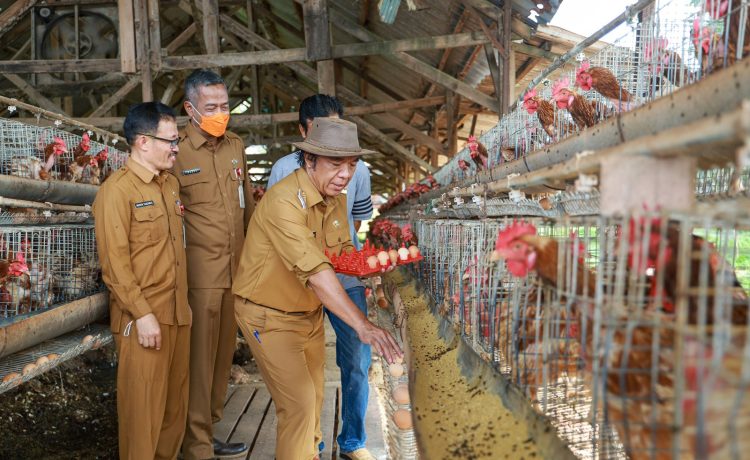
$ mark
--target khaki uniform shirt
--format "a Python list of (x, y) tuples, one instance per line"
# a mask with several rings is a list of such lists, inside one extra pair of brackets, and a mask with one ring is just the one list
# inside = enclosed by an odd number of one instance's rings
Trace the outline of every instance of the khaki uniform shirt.
[[(245, 230), (255, 206), (252, 187), (249, 181), (242, 138), (233, 133), (227, 131), (214, 148), (196, 127), (189, 123), (180, 133), (179, 151), (173, 171), (180, 183), (180, 191), (185, 209), (186, 236), (187, 240), (188, 280), (190, 288), (230, 288), (235, 274), (245, 235)], [(240, 184), (244, 201), (244, 210), (241, 206)]]
[(234, 293), (256, 304), (288, 312), (308, 312), (320, 307), (321, 301), (307, 285), (309, 277), (323, 270), (332, 269), (332, 265), (324, 253), (339, 254), (344, 249), (353, 248), (347, 220), (346, 196), (342, 195), (324, 200), (312, 183), (304, 168), (300, 168), (279, 182), (264, 195), (251, 219), (248, 231), (252, 236), (244, 245), (233, 289)]
[(187, 299), (187, 283), (182, 212), (180, 206), (179, 185), (175, 177), (167, 172), (155, 175), (129, 157), (125, 166), (114, 172), (98, 191), (93, 207), (96, 240), (104, 281), (110, 291), (111, 330), (117, 334), (130, 321), (152, 312), (160, 324), (171, 325), (190, 325), (192, 316)]

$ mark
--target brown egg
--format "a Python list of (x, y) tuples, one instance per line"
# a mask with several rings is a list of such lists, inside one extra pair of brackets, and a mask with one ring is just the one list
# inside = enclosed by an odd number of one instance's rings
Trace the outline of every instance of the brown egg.
[(81, 341), (82, 344), (87, 344), (93, 340), (94, 340), (94, 336), (92, 335), (86, 335)]
[(388, 305), (389, 307), (387, 300), (384, 298), (382, 297), (377, 300), (377, 302), (378, 306), (383, 309), (388, 309)]
[(53, 361), (59, 358), (60, 356), (59, 354), (55, 353), (51, 353), (47, 355), (47, 358), (51, 361)]
[(409, 254), (409, 250), (403, 247), (398, 249), (398, 256), (400, 260), (404, 261), (408, 260)]
[(394, 422), (398, 428), (404, 430), (412, 428), (413, 424), (410, 410), (401, 409), (397, 409), (393, 414), (393, 418)]
[(21, 374), (17, 373), (18, 372), (14, 372), (9, 374), (8, 374), (3, 377), (2, 382), (5, 383), (9, 382), (13, 380), (21, 378)]
[(40, 356), (36, 361), (36, 365), (38, 366), (42, 366), (48, 364), (50, 360), (49, 359), (47, 356)]
[(381, 298), (385, 297), (384, 290), (382, 285), (378, 285), (375, 290), (376, 296), (377, 298)]
[(367, 265), (370, 267), (368, 268), (375, 269), (378, 265), (378, 258), (375, 256), (371, 256), (367, 258)]
[(395, 377), (399, 377), (403, 375), (404, 373), (404, 368), (402, 364), (398, 363), (393, 363), (389, 365), (389, 372), (391, 376)]
[(405, 384), (399, 384), (394, 388), (392, 392), (392, 396), (395, 402), (399, 404), (408, 404), (410, 401), (410, 397), (407, 385)]
[(30, 364), (25, 365), (22, 370), (22, 374), (25, 375), (32, 373), (36, 368), (37, 367), (36, 364), (32, 363), (28, 363)]
[(388, 252), (389, 258), (392, 264), (396, 264), (398, 260), (399, 255), (398, 251), (394, 249), (390, 249)]
[(408, 249), (410, 257), (415, 258), (419, 256), (420, 252), (419, 248), (415, 245), (411, 245)]
[(394, 361), (396, 363), (401, 364), (405, 361), (404, 360), (403, 356), (397, 356)]
[(387, 252), (385, 251), (381, 251), (377, 254), (377, 258), (381, 266), (387, 266), (389, 262), (390, 258)]

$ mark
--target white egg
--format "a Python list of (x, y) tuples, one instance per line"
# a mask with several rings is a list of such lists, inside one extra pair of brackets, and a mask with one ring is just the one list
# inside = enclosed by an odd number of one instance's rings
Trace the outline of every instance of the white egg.
[(412, 245), (408, 248), (409, 254), (412, 258), (415, 258), (419, 256), (420, 252), (419, 248), (415, 245)]
[(377, 258), (381, 266), (387, 266), (390, 258), (389, 257), (388, 253), (385, 251), (381, 251), (377, 254)]
[(398, 255), (400, 259), (400, 260), (404, 261), (408, 260), (409, 256), (409, 250), (406, 248), (403, 247), (398, 249)]
[(378, 264), (378, 258), (375, 256), (371, 256), (367, 258), (367, 265), (372, 269), (376, 268)]
[(391, 376), (395, 377), (399, 377), (403, 375), (404, 373), (404, 368), (402, 364), (397, 363), (393, 363), (389, 365), (389, 372)]

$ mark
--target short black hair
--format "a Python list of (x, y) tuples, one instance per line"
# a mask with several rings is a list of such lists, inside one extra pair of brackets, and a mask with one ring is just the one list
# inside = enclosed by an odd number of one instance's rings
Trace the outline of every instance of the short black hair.
[(317, 117), (327, 117), (337, 113), (339, 117), (343, 117), (343, 107), (339, 100), (333, 96), (322, 94), (316, 94), (303, 100), (300, 105), (299, 110), (299, 123), (307, 133), (307, 122)]
[(206, 69), (197, 69), (190, 74), (186, 79), (184, 85), (184, 90), (185, 98), (192, 103), (195, 103), (195, 99), (198, 94), (198, 89), (203, 86), (222, 85), (226, 87), (226, 83), (221, 76), (210, 70)]
[(160, 102), (157, 101), (153, 102), (145, 102), (134, 105), (130, 107), (125, 118), (123, 128), (125, 137), (128, 144), (132, 146), (138, 133), (147, 134), (155, 134), (158, 129), (160, 121), (165, 120), (176, 121), (176, 115), (174, 110), (170, 107)]
[(296, 153), (297, 157), (296, 157), (299, 167), (304, 168), (305, 166), (305, 161), (306, 155), (311, 161), (313, 169), (315, 168), (318, 156), (319, 155), (307, 152), (300, 150)]

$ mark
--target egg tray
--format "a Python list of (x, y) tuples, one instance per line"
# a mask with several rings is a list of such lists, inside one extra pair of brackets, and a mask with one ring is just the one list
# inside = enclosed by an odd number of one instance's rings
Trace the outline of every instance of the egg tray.
[[(363, 270), (354, 270), (347, 268), (334, 267), (334, 271), (339, 274), (362, 277), (384, 272), (393, 265), (390, 261), (384, 266), (379, 265), (372, 269), (366, 265)], [(420, 254), (416, 257), (411, 257), (411, 256), (404, 261), (398, 259), (396, 266), (406, 265), (424, 260), (424, 257)]]

